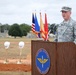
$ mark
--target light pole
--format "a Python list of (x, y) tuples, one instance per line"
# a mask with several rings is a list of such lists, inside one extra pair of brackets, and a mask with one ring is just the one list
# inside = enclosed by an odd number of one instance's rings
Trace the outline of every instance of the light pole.
[(19, 44), (20, 53), (19, 57), (20, 57), (18, 62), (17, 63), (17, 64), (21, 64), (21, 60), (22, 50), (24, 46), (24, 42), (22, 41), (20, 41)]
[(8, 52), (7, 52), (10, 45), (10, 42), (6, 41), (5, 43), (4, 41), (4, 44), (6, 52), (5, 51), (6, 55), (6, 58), (4, 62), (4, 64), (7, 64), (8, 62), (7, 58)]

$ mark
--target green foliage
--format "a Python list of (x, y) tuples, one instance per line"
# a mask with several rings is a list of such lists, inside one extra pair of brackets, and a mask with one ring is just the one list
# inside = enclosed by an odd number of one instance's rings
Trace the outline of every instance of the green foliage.
[(18, 36), (19, 37), (26, 36), (28, 32), (29, 33), (31, 30), (31, 26), (27, 24), (24, 23), (19, 25), (19, 24), (16, 23), (12, 25), (4, 24), (5, 25), (0, 24), (0, 32), (4, 32), (4, 30), (8, 30), (8, 34), (11, 36), (17, 37)]
[(0, 27), (0, 31), (3, 32), (5, 31), (3, 30), (9, 30), (10, 26), (7, 24), (2, 25)]
[(10, 28), (8, 34), (15, 37), (15, 39), (18, 35), (18, 37), (22, 37), (23, 35), (22, 31), (19, 25), (17, 24), (13, 24)]
[(30, 26), (26, 24), (21, 24), (20, 27), (23, 33), (23, 36), (26, 36), (29, 31), (31, 30), (31, 26)]
[(49, 30), (52, 30), (49, 32), (55, 34), (57, 29), (58, 24), (57, 26), (57, 24), (52, 24), (50, 25), (49, 23)]

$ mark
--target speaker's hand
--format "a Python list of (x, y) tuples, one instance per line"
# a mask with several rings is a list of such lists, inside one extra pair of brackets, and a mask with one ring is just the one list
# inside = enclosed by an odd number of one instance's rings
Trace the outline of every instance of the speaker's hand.
[(76, 41), (74, 41), (74, 42), (76, 46)]

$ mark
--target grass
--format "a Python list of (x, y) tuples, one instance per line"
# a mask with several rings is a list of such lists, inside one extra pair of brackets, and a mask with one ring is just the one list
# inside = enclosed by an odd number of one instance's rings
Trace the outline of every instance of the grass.
[(2, 59), (6, 57), (6, 55), (5, 54), (5, 50), (4, 43), (5, 41), (9, 41), (10, 42), (10, 46), (8, 50), (8, 56), (7, 57), (10, 58), (19, 58), (19, 52), (20, 50), (18, 44), (20, 41), (24, 41), (25, 45), (23, 49), (22, 50), (22, 54), (21, 58), (26, 58), (27, 55), (31, 53), (31, 39), (21, 38), (15, 38), (17, 39), (11, 38), (0, 38), (0, 58)]
[(9, 71), (2, 71), (1, 70), (0, 75), (31, 75), (31, 72), (18, 72), (20, 71), (16, 72), (11, 71), (13, 72)]

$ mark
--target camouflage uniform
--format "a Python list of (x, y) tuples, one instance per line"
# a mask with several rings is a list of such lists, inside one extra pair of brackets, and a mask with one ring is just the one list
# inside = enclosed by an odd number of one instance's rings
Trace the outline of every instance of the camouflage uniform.
[(76, 43), (76, 21), (74, 21), (74, 20), (70, 18), (70, 20), (66, 22), (64, 21), (59, 25), (57, 29), (56, 40), (59, 42), (72, 42)]

